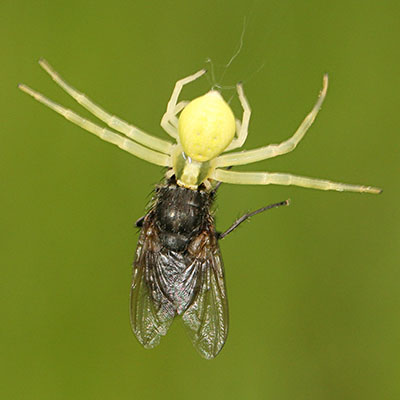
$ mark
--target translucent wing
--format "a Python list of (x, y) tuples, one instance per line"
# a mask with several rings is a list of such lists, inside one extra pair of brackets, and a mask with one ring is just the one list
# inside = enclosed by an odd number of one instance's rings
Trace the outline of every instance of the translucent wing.
[(228, 332), (228, 305), (225, 286), (223, 265), (216, 237), (214, 232), (214, 228), (211, 226), (205, 231), (189, 246), (189, 250), (198, 253), (194, 261), (194, 267), (198, 269), (197, 274), (197, 292), (191, 304), (183, 314), (182, 318), (187, 328), (194, 346), (204, 358), (211, 359), (215, 357), (221, 350), (226, 340)]
[(165, 295), (160, 284), (160, 278), (157, 271), (160, 271), (162, 264), (161, 246), (156, 231), (151, 222), (151, 217), (145, 221), (142, 229), (138, 244), (134, 266), (130, 305), (131, 307), (131, 325), (134, 333), (141, 344), (146, 348), (152, 348), (158, 345), (161, 337), (167, 333), (168, 329), (171, 324), (176, 313), (174, 307)]

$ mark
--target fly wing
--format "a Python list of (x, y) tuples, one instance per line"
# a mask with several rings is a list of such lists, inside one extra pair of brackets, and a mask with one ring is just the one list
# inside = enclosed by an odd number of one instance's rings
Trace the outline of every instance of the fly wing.
[(194, 267), (197, 268), (197, 290), (193, 300), (189, 307), (187, 308), (182, 317), (194, 345), (203, 357), (207, 359), (212, 359), (220, 352), (226, 340), (228, 332), (228, 306), (224, 278), (224, 272), (222, 260), (214, 229), (211, 225), (190, 245), (189, 251), (193, 253), (194, 259)]
[(138, 243), (133, 271), (133, 277), (130, 302), (131, 324), (133, 332), (141, 344), (146, 348), (153, 348), (159, 344), (161, 336), (165, 335), (175, 315), (175, 310), (172, 304), (165, 295), (161, 285), (158, 271), (162, 270), (162, 256), (161, 252), (162, 248), (158, 238), (157, 232), (152, 223), (152, 219), (150, 218), (145, 220)]

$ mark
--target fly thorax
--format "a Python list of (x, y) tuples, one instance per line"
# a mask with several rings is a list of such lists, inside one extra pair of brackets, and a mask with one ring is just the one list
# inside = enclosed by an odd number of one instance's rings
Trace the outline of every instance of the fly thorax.
[(166, 248), (176, 251), (183, 251), (194, 237), (195, 237), (202, 228), (204, 221), (208, 214), (209, 204), (209, 196), (204, 194), (204, 192), (192, 190), (174, 185), (164, 186), (158, 194), (158, 198), (154, 210), (156, 217), (156, 225), (161, 242)]

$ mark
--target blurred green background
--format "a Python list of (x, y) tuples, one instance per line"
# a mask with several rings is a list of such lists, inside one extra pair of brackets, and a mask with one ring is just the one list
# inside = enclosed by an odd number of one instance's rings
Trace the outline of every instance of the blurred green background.
[[(20, 1), (2, 0), (0, 7), (1, 89), (0, 105), (2, 136), (0, 149), (1, 255), (0, 395), (2, 399), (297, 399), (400, 399), (399, 186), (399, 72), (400, 6), (398, 1), (200, 1)], [(130, 331), (128, 305), (132, 261), (138, 236), (133, 221), (142, 216), (153, 186), (162, 178), (162, 169), (137, 159), (81, 130), (16, 89), (21, 81), (85, 116), (89, 116), (38, 67), (38, 57), (45, 57), (71, 83), (107, 109), (155, 135), (166, 138), (159, 124), (175, 81), (203, 67), (207, 56), (213, 60), (217, 79), (238, 46), (245, 15), (248, 19), (242, 51), (227, 70), (222, 84), (232, 85), (242, 79), (253, 111), (246, 149), (288, 139), (316, 101), (324, 72), (330, 73), (330, 86), (324, 107), (305, 139), (292, 154), (239, 169), (280, 171), (385, 188), (381, 196), (316, 191), (293, 187), (255, 187), (222, 185), (218, 199), (217, 228), (224, 231), (237, 216), (267, 204), (291, 198), (293, 205), (255, 217), (221, 243), (227, 279), (231, 321), (229, 338), (223, 352), (212, 362), (201, 359), (177, 320), (158, 348), (143, 350)], [(210, 89), (205, 78), (185, 89), (182, 97), (190, 99)], [(236, 98), (231, 101), (236, 112), (240, 112)], [(234, 92), (226, 89), (224, 94), (228, 99)]]

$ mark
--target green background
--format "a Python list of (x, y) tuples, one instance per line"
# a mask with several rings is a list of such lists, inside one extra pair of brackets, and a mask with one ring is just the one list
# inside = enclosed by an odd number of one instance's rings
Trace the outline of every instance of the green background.
[[(0, 7), (1, 90), (0, 201), (1, 208), (0, 351), (0, 398), (5, 399), (354, 399), (400, 399), (399, 188), (399, 69), (400, 7), (398, 1), (181, 1), (2, 1)], [(305, 139), (292, 154), (237, 169), (288, 172), (344, 182), (380, 186), (386, 191), (380, 196), (330, 192), (278, 186), (261, 187), (222, 185), (218, 199), (217, 228), (224, 231), (241, 213), (290, 197), (293, 205), (255, 217), (221, 243), (224, 258), (230, 306), (230, 334), (223, 352), (213, 361), (203, 360), (193, 348), (180, 322), (176, 321), (158, 348), (144, 351), (130, 331), (128, 305), (132, 261), (138, 235), (132, 223), (143, 214), (153, 186), (162, 178), (162, 168), (143, 162), (81, 130), (16, 89), (21, 81), (85, 116), (89, 116), (38, 67), (38, 57), (44, 57), (71, 83), (107, 109), (159, 137), (167, 137), (158, 124), (176, 80), (203, 67), (206, 57), (213, 59), (217, 79), (238, 45), (245, 15), (248, 21), (242, 50), (227, 71), (223, 83), (230, 86), (242, 79), (253, 113), (246, 150), (289, 138), (316, 100), (324, 71), (330, 74), (330, 86), (324, 107)], [(191, 99), (209, 90), (210, 84), (204, 79), (185, 89), (183, 98)], [(236, 98), (232, 102), (236, 114), (240, 112)], [(226, 89), (224, 94), (228, 99), (234, 92)]]

